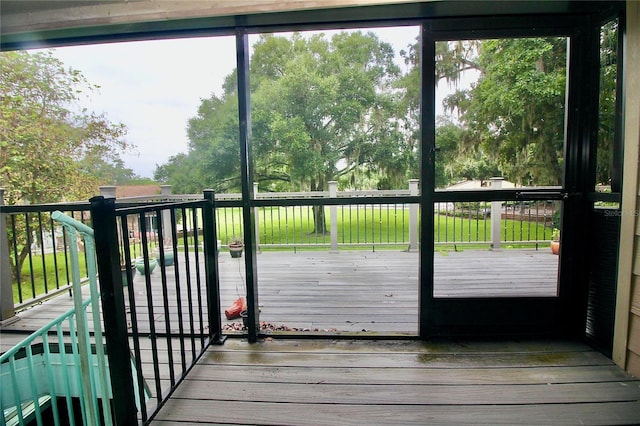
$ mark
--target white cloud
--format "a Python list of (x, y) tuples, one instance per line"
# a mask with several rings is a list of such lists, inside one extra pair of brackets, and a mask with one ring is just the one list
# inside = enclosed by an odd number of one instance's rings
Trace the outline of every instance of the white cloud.
[(87, 100), (87, 108), (98, 113), (104, 113), (111, 121), (124, 123), (128, 129), (127, 141), (137, 146), (134, 152), (123, 155), (124, 164), (140, 175), (151, 177), (156, 165), (166, 162), (169, 157), (187, 149), (186, 125), (189, 118), (195, 115), (201, 99), (215, 92), (219, 94), (225, 77), (235, 68), (235, 41), (233, 37), (218, 37), (104, 44), (56, 48), (54, 55), (67, 66), (81, 71), (90, 83), (99, 85), (100, 89)]
[[(137, 146), (136, 150), (122, 156), (126, 166), (132, 169), (141, 176), (152, 177), (156, 165), (165, 163), (171, 155), (187, 151), (188, 141), (186, 133), (187, 120), (196, 115), (201, 99), (209, 97), (212, 93), (221, 94), (224, 78), (234, 70), (236, 63), (234, 37), (209, 37), (201, 38), (115, 43), (57, 48), (53, 54), (67, 66), (81, 71), (90, 83), (99, 85), (100, 89), (86, 101), (86, 107), (94, 112), (103, 113), (112, 121), (124, 123), (128, 129), (127, 141)], [(392, 43), (396, 52), (414, 42), (418, 32), (417, 26), (378, 30), (381, 39)]]

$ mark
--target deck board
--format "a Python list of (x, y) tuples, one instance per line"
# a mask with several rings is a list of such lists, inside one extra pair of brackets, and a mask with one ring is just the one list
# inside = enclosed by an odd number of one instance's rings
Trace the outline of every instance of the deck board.
[[(518, 383), (494, 385), (434, 385), (412, 384), (324, 384), (320, 375), (315, 383), (243, 383), (220, 381), (215, 383), (217, 389), (212, 397), (212, 383), (208, 381), (189, 380), (172, 395), (176, 398), (202, 400), (211, 399), (223, 401), (249, 400), (253, 402), (292, 403), (304, 403), (312, 400), (315, 404), (389, 405), (394, 406), (417, 405), (471, 405), (561, 404), (634, 401), (639, 399), (640, 387), (637, 382), (626, 382), (624, 387), (621, 382), (564, 384), (547, 384), (523, 385)], [(633, 392), (627, 387), (633, 387)]]
[[(378, 251), (310, 252), (263, 252), (257, 256), (261, 321), (301, 331), (416, 335), (418, 328), (418, 269), (419, 253), (389, 250)], [(439, 297), (468, 297), (472, 295), (482, 297), (555, 296), (558, 257), (545, 250), (515, 249), (501, 251), (469, 250), (434, 253), (434, 265), (435, 295)], [(65, 292), (55, 298), (19, 313), (21, 320), (7, 326), (0, 327), (0, 333), (4, 330), (26, 332), (33, 331), (72, 307), (73, 299)], [(245, 294), (244, 258), (233, 259), (225, 251), (218, 257), (221, 304), (223, 310)], [(136, 301), (140, 331), (148, 331), (150, 327), (146, 297), (147, 291), (144, 277), (138, 274), (134, 277), (134, 289)], [(173, 269), (169, 268), (166, 276), (169, 318), (177, 318), (177, 294)], [(191, 294), (187, 290), (185, 276), (181, 278), (180, 295), (182, 299), (181, 304), (185, 313), (188, 293), (195, 299), (198, 294), (192, 261)], [(159, 268), (152, 275), (151, 293), (154, 301), (162, 300), (163, 293)], [(157, 330), (164, 330), (165, 311), (155, 307), (154, 323)], [(170, 324), (177, 330), (177, 321), (173, 319)], [(223, 314), (222, 319), (225, 324), (239, 321), (227, 321)], [(200, 288), (200, 294), (204, 297), (205, 288)], [(194, 317), (200, 316), (196, 310)]]
[[(608, 425), (637, 424), (638, 420), (639, 407), (637, 402), (606, 403), (558, 405), (538, 405), (532, 404), (497, 406), (492, 405), (462, 406), (415, 405), (394, 409), (388, 406), (364, 405), (328, 405), (314, 403), (277, 405), (268, 403), (237, 401), (200, 401), (171, 399), (162, 410), (171, 411), (172, 414), (152, 423), (157, 426), (174, 425), (180, 420), (180, 425), (227, 424), (303, 425), (374, 425), (477, 424), (570, 425)], [(205, 403), (207, 409), (202, 411)]]
[[(261, 306), (260, 319), (273, 324), (281, 324), (300, 331), (311, 330), (353, 333), (369, 332), (399, 334), (418, 334), (418, 271), (419, 252), (381, 251), (373, 252), (357, 251), (336, 253), (316, 252), (283, 253), (267, 252), (258, 255), (259, 302)], [(437, 252), (434, 256), (435, 296), (440, 297), (522, 297), (555, 296), (557, 289), (557, 270), (558, 258), (545, 250), (507, 250), (501, 251), (465, 250), (456, 252)], [(244, 276), (241, 259), (232, 259), (223, 252), (220, 257), (221, 287), (221, 306), (228, 307), (237, 297), (245, 295), (241, 290)]]
[(305, 341), (269, 339), (253, 344), (233, 338), (222, 346), (211, 347), (156, 416), (153, 425), (179, 424), (293, 424), (300, 425), (353, 424), (636, 424), (640, 418), (640, 382), (623, 371), (601, 354), (580, 343), (570, 342), (456, 342), (432, 343), (381, 341), (346, 341), (324, 340)]
[[(310, 253), (266, 252), (258, 255), (259, 297), (261, 320), (309, 330), (320, 329), (323, 339), (305, 340), (278, 339), (277, 334), (251, 346), (241, 338), (230, 338), (224, 345), (210, 347), (158, 414), (154, 425), (178, 424), (358, 424), (637, 424), (640, 420), (640, 383), (615, 365), (611, 360), (582, 343), (565, 341), (515, 341), (433, 342), (330, 339), (337, 334), (372, 332), (413, 335), (417, 332), (418, 302), (418, 253), (384, 251), (376, 252)], [(557, 258), (542, 250), (466, 251), (436, 254), (434, 275), (438, 297), (553, 296), (556, 291)], [(0, 329), (2, 349), (72, 307), (72, 299), (66, 293), (19, 314), (21, 320)], [(244, 294), (244, 259), (236, 260), (222, 252), (219, 259), (222, 309)], [(158, 338), (157, 365), (153, 363), (150, 338), (140, 339), (143, 375), (149, 380), (157, 367), (161, 389), (166, 389), (170, 375), (168, 339)], [(145, 304), (146, 290), (143, 277), (138, 275), (134, 282), (140, 330), (148, 330), (151, 325)], [(179, 311), (173, 275), (167, 274), (169, 318)], [(165, 331), (165, 311), (155, 307), (153, 322), (158, 331)], [(161, 300), (160, 274), (154, 272), (151, 288), (153, 300)], [(173, 338), (171, 351), (174, 366), (180, 363), (180, 343)], [(187, 293), (184, 281), (180, 291), (184, 313)], [(189, 340), (185, 342), (186, 358), (194, 357)], [(149, 383), (153, 396), (156, 392), (155, 383)], [(176, 321), (169, 321), (173, 331), (177, 330)], [(197, 297), (195, 285), (190, 294)]]

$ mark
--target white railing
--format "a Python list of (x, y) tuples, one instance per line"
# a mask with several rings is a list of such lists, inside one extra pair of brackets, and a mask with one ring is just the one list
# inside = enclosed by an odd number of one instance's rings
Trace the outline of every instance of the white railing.
[[(333, 199), (370, 199), (376, 197), (403, 197), (419, 195), (419, 180), (409, 180), (407, 189), (393, 190), (358, 190), (338, 191), (336, 182), (329, 182), (329, 191), (299, 192), (260, 192), (258, 184), (254, 183), (253, 191), (255, 200), (279, 200), (274, 206), (255, 207), (255, 240), (258, 248), (290, 247), (294, 249), (315, 246), (337, 251), (341, 247), (361, 247), (402, 246), (408, 250), (417, 250), (419, 242), (419, 203), (350, 203), (323, 205), (325, 222), (316, 225), (312, 204), (306, 205), (299, 200)], [(506, 244), (537, 244), (549, 242), (552, 231), (552, 223), (558, 207), (540, 200), (526, 207), (528, 215), (522, 214), (524, 203), (494, 201), (473, 203), (455, 202), (439, 202), (434, 204), (435, 222), (435, 245), (481, 244), (497, 249)], [(224, 246), (232, 237), (243, 235), (242, 209), (238, 207), (218, 206), (217, 234)], [(118, 200), (125, 202), (158, 201), (184, 201), (204, 198), (199, 194), (171, 194), (171, 185), (162, 185), (160, 194), (154, 196), (123, 198)], [(239, 193), (215, 194), (216, 201), (240, 201), (243, 196)], [(501, 189), (503, 179), (495, 177), (487, 189)], [(281, 200), (293, 200), (290, 205), (283, 204)], [(163, 223), (169, 219), (163, 216)], [(102, 195), (110, 196), (108, 191)]]

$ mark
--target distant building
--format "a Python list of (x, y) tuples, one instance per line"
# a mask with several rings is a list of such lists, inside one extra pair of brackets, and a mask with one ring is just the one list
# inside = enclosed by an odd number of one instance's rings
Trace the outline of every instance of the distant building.
[[(473, 180), (468, 180), (460, 181), (456, 183), (445, 188), (447, 190), (464, 190), (487, 189), (491, 189), (491, 180), (479, 180), (475, 179)], [(501, 180), (502, 185), (501, 188), (511, 189), (517, 186), (515, 183), (505, 180)]]
[(158, 195), (161, 193), (160, 185), (124, 185), (116, 187), (116, 198), (118, 199), (122, 198), (135, 197)]

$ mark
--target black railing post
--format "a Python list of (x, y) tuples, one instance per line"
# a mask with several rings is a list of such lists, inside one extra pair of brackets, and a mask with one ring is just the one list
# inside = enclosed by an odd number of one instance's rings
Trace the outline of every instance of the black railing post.
[(419, 338), (426, 341), (435, 331), (435, 321), (436, 315), (433, 302), (434, 278), (433, 274), (434, 262), (434, 235), (435, 159), (436, 146), (435, 129), (435, 60), (435, 42), (428, 24), (422, 24), (419, 44), (422, 61), (420, 80), (421, 88), (421, 125), (420, 148), (421, 155), (420, 174), (420, 235), (419, 240), (420, 258), (419, 281)]
[(562, 206), (560, 218), (561, 240), (558, 295), (561, 305), (561, 323), (567, 336), (584, 339), (587, 321), (589, 267), (585, 265), (584, 260), (589, 258), (589, 250), (592, 225), (590, 219), (594, 204), (583, 195), (595, 190), (595, 154), (597, 145), (599, 82), (598, 64), (599, 58), (599, 22), (589, 19), (570, 39), (570, 46), (568, 53), (566, 117), (564, 165), (564, 189), (568, 194)]
[(255, 215), (253, 185), (253, 177), (251, 165), (252, 159), (250, 134), (251, 130), (251, 114), (249, 73), (249, 57), (248, 34), (245, 28), (237, 28), (236, 36), (238, 96), (239, 124), (239, 137), (241, 161), (242, 217), (244, 234), (245, 269), (246, 277), (247, 318), (249, 323), (248, 334), (249, 343), (255, 343), (258, 337), (259, 325), (258, 291), (255, 230)]
[(137, 424), (137, 419), (130, 353), (128, 338), (122, 278), (120, 268), (118, 239), (114, 199), (106, 199), (102, 196), (97, 196), (90, 199), (96, 249), (98, 271), (106, 342), (111, 382), (113, 391), (113, 412), (116, 425), (132, 425)]
[(212, 190), (204, 190), (204, 198), (208, 201), (208, 205), (204, 208), (203, 217), (203, 227), (205, 259), (206, 288), (207, 292), (207, 307), (209, 327), (209, 336), (210, 342), (217, 344), (222, 344), (225, 340), (222, 335), (219, 276), (217, 258), (217, 242), (216, 223), (215, 200), (215, 192)]

